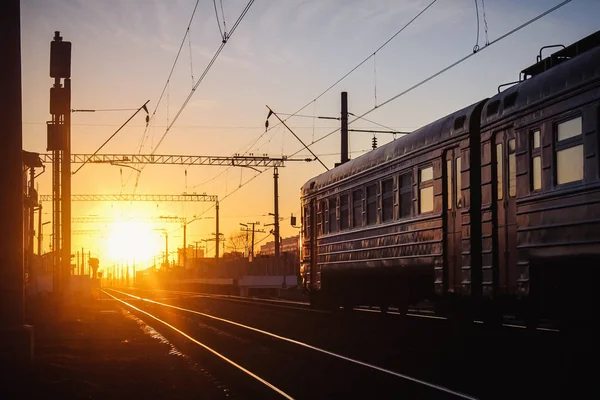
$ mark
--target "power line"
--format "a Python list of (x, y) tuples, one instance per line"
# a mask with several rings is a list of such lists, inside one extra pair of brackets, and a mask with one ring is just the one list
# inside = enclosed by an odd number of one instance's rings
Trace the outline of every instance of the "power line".
[[(228, 40), (231, 36), (252, 5), (255, 0), (250, 0), (238, 18), (238, 19), (228, 35), (222, 35), (223, 39), (221, 44), (211, 60), (198, 80), (193, 86), (188, 96), (178, 111), (175, 116), (167, 126), (165, 131), (157, 144), (150, 154), (154, 154), (162, 143), (166, 136), (185, 108), (191, 99), (197, 88), (201, 83), (225, 46)], [(163, 96), (165, 91), (168, 86), (170, 78), (180, 53), (186, 37), (188, 35), (190, 26), (197, 7), (195, 7), (187, 29), (174, 64), (172, 68), (162, 93), (159, 99), (159, 103)], [(136, 188), (141, 172), (146, 166), (142, 166), (141, 170), (138, 172), (136, 182)], [(154, 116), (158, 107), (158, 103), (152, 115)], [(196, 3), (197, 6), (199, 0)], [(145, 136), (146, 129), (144, 133)]]
[[(438, 0), (434, 0), (422, 10), (399, 30), (381, 45), (375, 51), (353, 68), (334, 83), (312, 100), (292, 114), (291, 114), (283, 121), (286, 121), (300, 112), (324, 95), (348, 76), (361, 66), (393, 40), (397, 36), (409, 26), (433, 5)], [(255, 140), (248, 146), (244, 152), (245, 155), (268, 131), (281, 124), (277, 123), (271, 127), (267, 129)]]
[(213, 0), (214, 9), (217, 22), (217, 24), (220, 34), (221, 38), (224, 39), (225, 37), (221, 28), (220, 23), (219, 17), (217, 9), (216, 0)]
[[(90, 158), (96, 155), (114, 136), (132, 119), (143, 109), (147, 112), (147, 106), (146, 106), (149, 101), (149, 100), (136, 110), (134, 114), (119, 127), (100, 147), (94, 152)], [(76, 170), (71, 174), (74, 175), (86, 164), (87, 160)]]
[[(168, 76), (164, 86), (162, 90), (156, 105), (151, 115), (151, 119), (153, 119), (159, 106), (161, 102), (165, 92), (168, 86), (183, 47), (186, 39), (189, 34), (189, 31), (192, 23), (200, 0), (197, 0), (194, 7), (188, 24), (186, 29), (176, 56)], [(142, 136), (142, 142), (141, 146), (143, 146), (143, 139), (146, 133), (147, 127)]]
[[(361, 115), (356, 117), (354, 120), (349, 122), (350, 123), (362, 118), (375, 110), (388, 104), (400, 97), (410, 92), (449, 70), (465, 61), (475, 55), (488, 48), (492, 45), (504, 39), (545, 16), (572, 1), (573, 0), (565, 0), (559, 4), (531, 19), (489, 43), (489, 44), (483, 47), (477, 52), (472, 52), (439, 71), (405, 90), (387, 100), (377, 107), (372, 108)], [(323, 136), (312, 143), (309, 146), (317, 143), (332, 135), (340, 130), (340, 128), (338, 128), (333, 131)], [(301, 152), (304, 149), (301, 149), (296, 152), (291, 154), (290, 157), (294, 156)]]
[[(373, 111), (387, 104), (401, 96), (417, 88), (423, 84), (436, 77), (455, 66), (461, 63), (472, 56), (479, 53), (472, 53), (438, 72), (397, 95), (389, 99), (380, 105), (369, 110), (356, 118), (349, 123), (352, 123), (359, 119), (364, 119), (364, 117)], [(482, 50), (500, 41), (554, 11), (572, 1), (570, 0), (566, 0), (543, 13), (501, 36), (495, 40), (491, 42), (481, 49)], [(220, 204), (227, 198), (255, 179), (267, 170), (262, 170), (240, 185), (231, 192), (227, 194), (220, 199)], [(322, 140), (340, 130), (338, 128), (310, 144), (309, 146)], [(214, 204), (200, 214), (200, 216), (204, 214), (214, 207)], [(301, 149), (289, 156), (294, 156), (301, 152), (304, 149)]]
[(78, 112), (105, 112), (124, 111), (131, 111), (138, 110), (135, 108), (115, 108), (113, 109), (71, 109), (71, 113)]
[[(378, 52), (381, 50), (409, 26), (417, 19), (434, 4), (438, 0), (434, 0), (422, 10), (414, 17), (409, 21), (399, 30), (395, 33), (372, 53), (348, 72), (331, 85), (316, 97), (287, 118), (284, 120), (286, 121), (290, 118), (303, 110), (315, 101), (319, 99), (352, 73), (360, 67)], [(278, 126), (277, 124), (272, 127)]]
[(226, 36), (211, 60), (188, 95), (188, 96), (168, 126), (157, 144), (152, 151), (151, 154), (155, 153), (164, 140), (166, 136), (181, 114), (191, 99), (197, 88), (202, 82), (221, 52), (225, 46), (228, 40), (234, 32), (239, 24), (246, 14), (255, 0), (250, 0), (238, 18), (228, 35)]
[(476, 19), (477, 32), (476, 35), (476, 42), (473, 48), (473, 52), (475, 53), (475, 52), (479, 51), (479, 35), (480, 31), (479, 22), (479, 16), (478, 5), (477, 0), (473, 0), (475, 1)]

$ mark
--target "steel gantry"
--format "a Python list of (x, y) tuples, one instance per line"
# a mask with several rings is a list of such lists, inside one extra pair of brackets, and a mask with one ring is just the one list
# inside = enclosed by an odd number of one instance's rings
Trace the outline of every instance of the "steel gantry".
[[(230, 157), (218, 156), (167, 155), (118, 154), (70, 154), (70, 160), (72, 164), (100, 164), (119, 165), (142, 164), (173, 165), (200, 166), (230, 166), (250, 168), (257, 171), (261, 168), (274, 168), (274, 213), (275, 259), (279, 262), (279, 226), (278, 187), (279, 167), (285, 167), (285, 162), (312, 162), (312, 158), (290, 158), (286, 156), (278, 157), (247, 155), (235, 155)], [(102, 201), (143, 201), (145, 199), (121, 198), (128, 195), (108, 195), (112, 198), (96, 199)], [(215, 198), (217, 231), (216, 238), (216, 248), (215, 257), (218, 261), (219, 245), (218, 212), (219, 204)], [(52, 163), (54, 154), (40, 154), (40, 158), (43, 163)], [(92, 201), (96, 198), (88, 200), (88, 196), (100, 196), (98, 195), (77, 195), (71, 196), (71, 200)], [(175, 198), (147, 199), (145, 201), (193, 201), (191, 200), (179, 200)], [(162, 196), (160, 195), (131, 195), (135, 196)], [(184, 195), (161, 195), (165, 196), (186, 196)]]
[[(157, 202), (161, 201), (178, 202), (215, 202), (216, 224), (216, 244), (219, 245), (219, 208), (218, 195), (203, 194), (194, 194), (181, 194), (177, 195), (169, 194), (79, 194), (71, 195), (71, 201), (142, 201)], [(51, 195), (39, 195), (39, 202), (51, 201), (54, 197)], [(218, 263), (219, 257), (218, 246), (215, 252), (215, 258)], [(187, 224), (184, 224), (184, 255), (186, 246), (185, 237), (185, 229)]]
[[(218, 195), (198, 194), (181, 194), (177, 195), (169, 194), (76, 194), (71, 196), (71, 201), (139, 201), (158, 202), (162, 201), (169, 202), (218, 202)], [(52, 195), (39, 195), (39, 201), (52, 201)]]
[[(256, 156), (252, 155), (248, 156), (235, 155), (230, 157), (216, 156), (167, 155), (120, 154), (71, 154), (71, 164), (81, 164), (85, 163), (96, 164), (124, 165), (129, 164), (150, 164), (173, 165), (200, 166), (231, 166), (253, 168), (285, 167), (285, 162), (292, 161), (303, 161), (307, 162), (312, 161), (310, 158), (304, 159), (292, 159), (285, 156), (277, 158), (266, 156)], [(53, 154), (39, 154), (43, 163), (51, 163), (53, 160)]]

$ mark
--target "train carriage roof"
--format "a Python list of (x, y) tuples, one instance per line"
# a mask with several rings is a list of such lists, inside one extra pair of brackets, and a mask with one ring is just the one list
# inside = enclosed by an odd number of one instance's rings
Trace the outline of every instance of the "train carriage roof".
[(490, 98), (481, 113), (481, 126), (492, 124), (518, 111), (559, 94), (572, 90), (585, 83), (600, 79), (600, 31), (599, 31), (553, 54), (547, 58), (523, 70), (522, 74), (531, 77)]
[(444, 141), (455, 135), (467, 132), (473, 111), (482, 102), (480, 101), (446, 116), (415, 131), (345, 163), (310, 180), (303, 185), (301, 193), (305, 195), (331, 184), (368, 170), (378, 165), (403, 156), (417, 150), (426, 148), (435, 143)]

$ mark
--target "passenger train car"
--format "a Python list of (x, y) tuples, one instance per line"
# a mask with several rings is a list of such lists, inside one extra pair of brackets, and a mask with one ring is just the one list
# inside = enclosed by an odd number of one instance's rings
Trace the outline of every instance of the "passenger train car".
[(598, 134), (600, 119), (600, 30), (522, 71), (518, 83), (488, 99), (484, 99), (309, 180), (301, 189), (302, 215), (301, 275), (312, 304), (319, 307), (378, 305), (385, 311), (389, 305), (396, 305), (403, 313), (411, 305), (428, 299), (439, 313), (488, 319), (507, 314), (521, 315), (534, 324), (540, 317), (572, 322), (592, 313), (593, 287), (600, 263), (600, 145)]

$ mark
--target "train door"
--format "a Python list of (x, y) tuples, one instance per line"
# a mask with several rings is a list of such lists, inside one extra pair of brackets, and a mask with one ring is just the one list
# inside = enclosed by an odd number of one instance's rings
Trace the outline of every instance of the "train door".
[(516, 194), (516, 144), (514, 130), (510, 129), (496, 133), (494, 143), (494, 152), (495, 168), (493, 168), (496, 185), (495, 202), (496, 208), (494, 228), (494, 254), (493, 291), (495, 295), (506, 295), (509, 291), (513, 291), (516, 284), (515, 268), (516, 264), (516, 206), (515, 202)]
[(310, 200), (309, 207), (309, 226), (310, 243), (309, 247), (310, 255), (310, 262), (309, 271), (310, 277), (309, 290), (313, 291), (318, 290), (317, 283), (317, 270), (316, 272), (317, 262), (316, 246), (317, 236), (317, 204), (314, 198)]
[(460, 284), (460, 273), (462, 250), (462, 236), (461, 213), (462, 204), (461, 181), (461, 159), (459, 147), (445, 151), (445, 158), (444, 171), (446, 187), (446, 199), (445, 203), (446, 211), (445, 229), (444, 236), (445, 241), (444, 276), (444, 293), (450, 292), (454, 292)]

